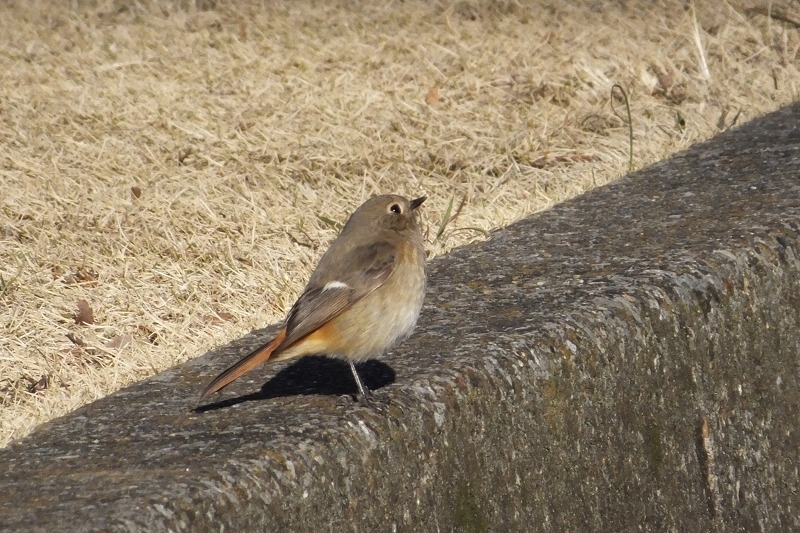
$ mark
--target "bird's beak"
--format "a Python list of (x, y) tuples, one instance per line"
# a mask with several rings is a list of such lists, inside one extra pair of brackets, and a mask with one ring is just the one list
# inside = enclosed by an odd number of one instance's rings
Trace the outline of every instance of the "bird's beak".
[(427, 198), (428, 197), (422, 197), (414, 199), (410, 202), (410, 206), (412, 211), (416, 210)]

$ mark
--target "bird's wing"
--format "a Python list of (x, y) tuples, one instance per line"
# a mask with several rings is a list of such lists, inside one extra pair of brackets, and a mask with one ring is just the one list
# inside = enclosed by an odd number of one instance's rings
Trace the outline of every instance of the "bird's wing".
[(396, 253), (389, 242), (379, 242), (353, 249), (347, 255), (348, 265), (336, 265), (334, 269), (338, 275), (331, 276), (324, 282), (308, 286), (295, 303), (288, 314), (286, 322), (287, 335), (280, 348), (284, 349), (311, 333), (341, 313), (385, 282), (394, 270), (396, 263)]

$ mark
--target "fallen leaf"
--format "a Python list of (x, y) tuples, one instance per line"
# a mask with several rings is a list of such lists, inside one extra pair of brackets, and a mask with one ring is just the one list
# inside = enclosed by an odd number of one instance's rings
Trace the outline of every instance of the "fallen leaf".
[(49, 380), (49, 376), (44, 375), (37, 381), (29, 378), (30, 383), (27, 389), (31, 393), (35, 393), (44, 390), (48, 388)]
[(131, 188), (131, 192), (135, 200), (140, 198), (142, 194), (142, 190), (140, 187), (136, 186), (132, 186)]
[(74, 319), (76, 324), (81, 325), (89, 325), (94, 324), (94, 317), (93, 310), (90, 305), (86, 300), (79, 300), (77, 303), (77, 309), (74, 315)]
[(425, 100), (428, 105), (432, 105), (439, 100), (439, 91), (437, 87), (432, 87), (428, 92), (425, 98)]

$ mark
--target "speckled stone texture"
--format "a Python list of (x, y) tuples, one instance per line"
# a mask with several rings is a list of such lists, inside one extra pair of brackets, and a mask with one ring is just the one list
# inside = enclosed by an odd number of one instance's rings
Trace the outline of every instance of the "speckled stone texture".
[(430, 290), (417, 333), (393, 353), (360, 369), (381, 400), (375, 407), (352, 402), (354, 387), (346, 365), (319, 356), (261, 369), (225, 390), (220, 402), (197, 406), (201, 385), (271, 332), (259, 332), (58, 419), (0, 452), (0, 526), (1, 530), (210, 531), (784, 531), (799, 529), (800, 376), (800, 105), (794, 105), (635, 174), (498, 232), (486, 243), (464, 248), (431, 263)]

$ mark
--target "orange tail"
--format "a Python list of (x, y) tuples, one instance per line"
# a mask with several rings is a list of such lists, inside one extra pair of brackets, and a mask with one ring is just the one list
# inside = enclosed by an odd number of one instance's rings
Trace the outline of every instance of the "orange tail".
[(268, 360), (272, 354), (283, 341), (286, 337), (286, 330), (284, 327), (272, 341), (252, 352), (224, 371), (208, 384), (201, 394), (201, 399), (206, 397), (219, 391), (258, 365)]

